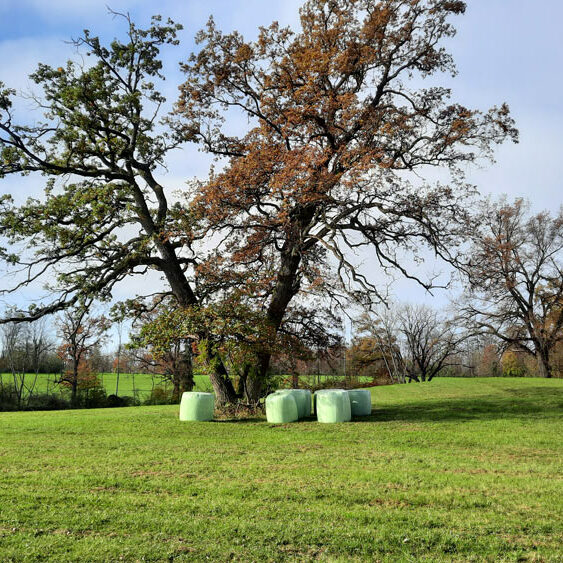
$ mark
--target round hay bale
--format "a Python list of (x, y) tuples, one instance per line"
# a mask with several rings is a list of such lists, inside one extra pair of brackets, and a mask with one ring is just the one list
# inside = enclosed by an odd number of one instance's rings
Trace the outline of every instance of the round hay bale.
[(347, 391), (340, 389), (326, 389), (315, 392), (317, 418), (319, 422), (326, 423), (346, 422), (351, 420), (351, 413), (350, 398)]
[(353, 389), (348, 391), (348, 392), (350, 398), (351, 410), (351, 416), (367, 416), (371, 414), (372, 407), (371, 402), (371, 392), (367, 389)]
[(312, 395), (310, 390), (302, 389), (281, 389), (274, 392), (277, 393), (288, 393), (293, 395), (296, 401), (298, 409), (298, 418), (300, 419), (305, 418), (311, 415), (312, 409)]
[(181, 421), (213, 421), (215, 399), (215, 395), (212, 393), (196, 392), (183, 392), (180, 404), (180, 412), (179, 417)]
[(267, 396), (265, 404), (267, 421), (274, 424), (294, 422), (294, 421), (298, 420), (298, 410), (297, 403), (293, 394), (289, 393), (283, 393), (276, 392)]

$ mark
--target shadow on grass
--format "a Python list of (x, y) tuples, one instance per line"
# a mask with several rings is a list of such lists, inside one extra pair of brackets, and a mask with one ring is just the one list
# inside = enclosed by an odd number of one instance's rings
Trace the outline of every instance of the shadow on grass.
[(505, 390), (506, 396), (490, 398), (484, 397), (448, 398), (415, 401), (402, 404), (390, 405), (379, 407), (375, 405), (371, 416), (355, 419), (360, 422), (397, 421), (422, 422), (441, 421), (485, 420), (541, 416), (541, 418), (561, 418), (563, 414), (563, 393), (557, 390), (540, 387), (529, 387), (524, 389)]
[[(379, 422), (396, 421), (417, 422), (491, 420), (507, 418), (538, 417), (545, 419), (563, 417), (563, 391), (538, 386), (521, 389), (503, 389), (503, 395), (490, 398), (484, 396), (480, 397), (438, 398), (415, 400), (399, 404), (390, 404), (382, 406), (374, 405), (372, 415), (364, 417), (354, 417), (352, 422)], [(254, 417), (248, 418), (227, 418), (215, 419), (214, 423), (247, 423), (266, 422), (265, 418)], [(317, 423), (316, 416), (313, 415), (290, 425)], [(274, 426), (285, 426), (282, 424)]]
[(216, 418), (211, 422), (216, 423), (248, 423), (263, 422), (266, 420), (263, 418), (254, 417), (248, 418), (243, 417), (239, 418), (234, 417), (232, 418)]

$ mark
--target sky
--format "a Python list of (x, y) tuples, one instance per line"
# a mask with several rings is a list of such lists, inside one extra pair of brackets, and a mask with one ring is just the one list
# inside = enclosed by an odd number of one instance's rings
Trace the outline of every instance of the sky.
[[(507, 101), (520, 132), (520, 144), (506, 143), (496, 150), (496, 164), (468, 170), (468, 180), (477, 186), (482, 194), (497, 197), (504, 193), (511, 200), (517, 197), (528, 198), (534, 211), (555, 210), (562, 204), (563, 182), (559, 164), (563, 156), (563, 71), (563, 35), (559, 27), (563, 18), (563, 1), (553, 0), (469, 0), (466, 14), (453, 20), (459, 33), (446, 44), (457, 64), (458, 76), (443, 81), (452, 87), (454, 101), (484, 110)], [(151, 15), (157, 13), (183, 24), (180, 47), (167, 50), (163, 55), (167, 79), (164, 93), (172, 103), (175, 99), (177, 85), (183, 80), (177, 65), (195, 48), (193, 37), (212, 14), (220, 30), (227, 32), (237, 29), (248, 38), (255, 38), (258, 26), (277, 20), (282, 24), (297, 27), (300, 0), (162, 0), (158, 2), (134, 0), (0, 0), (0, 80), (19, 91), (25, 91), (31, 87), (28, 77), (39, 61), (61, 67), (75, 53), (67, 41), (79, 35), (85, 27), (107, 39), (123, 34), (122, 21), (108, 15), (106, 5), (119, 12), (128, 12), (140, 27), (148, 22)], [(172, 157), (165, 182), (177, 190), (187, 178), (206, 176), (210, 160), (190, 146)], [(21, 180), (0, 179), (0, 193), (11, 192), (19, 201), (43, 187), (32, 177)], [(446, 299), (439, 292), (430, 298), (410, 282), (398, 281), (393, 287), (398, 300)], [(133, 282), (120, 290), (124, 295), (135, 293), (137, 285), (146, 282)]]

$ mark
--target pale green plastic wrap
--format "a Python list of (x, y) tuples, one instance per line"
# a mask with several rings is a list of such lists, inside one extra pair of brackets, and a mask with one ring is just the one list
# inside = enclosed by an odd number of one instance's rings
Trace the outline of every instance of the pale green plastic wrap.
[(305, 418), (310, 416), (312, 411), (312, 395), (310, 390), (300, 389), (282, 389), (276, 391), (275, 394), (284, 393), (288, 393), (294, 396), (297, 404), (298, 412), (298, 418), (300, 419)]
[(340, 389), (327, 389), (315, 392), (317, 418), (320, 423), (329, 423), (346, 422), (351, 420), (351, 413), (350, 398), (347, 391)]
[(180, 405), (180, 413), (179, 417), (181, 421), (213, 421), (215, 397), (213, 393), (195, 392), (183, 392)]
[(351, 409), (351, 416), (367, 416), (371, 414), (371, 394), (369, 390), (365, 389), (353, 389), (348, 391), (350, 399)]
[(296, 400), (293, 394), (286, 392), (277, 392), (267, 396), (265, 404), (266, 404), (266, 415), (268, 423), (286, 423), (293, 422), (298, 420), (298, 409)]

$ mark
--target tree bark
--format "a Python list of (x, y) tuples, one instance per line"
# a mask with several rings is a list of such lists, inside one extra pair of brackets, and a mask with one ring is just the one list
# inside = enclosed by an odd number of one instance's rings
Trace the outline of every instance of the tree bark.
[[(294, 248), (292, 248), (282, 255), (282, 259), (276, 285), (272, 295), (272, 299), (267, 311), (267, 321), (272, 329), (275, 337), (280, 327), (290, 301), (295, 296), (298, 291), (298, 286), (297, 273), (301, 260), (301, 254)], [(265, 351), (258, 354), (257, 361), (257, 369), (255, 374), (251, 375), (247, 378), (245, 393), (248, 401), (251, 403), (257, 403), (259, 399), (263, 383), (267, 376), (271, 358), (271, 351)]]
[[(177, 300), (179, 305), (183, 307), (193, 306), (198, 304), (197, 299), (185, 277), (183, 272), (172, 249), (163, 244), (160, 250), (161, 255), (165, 261), (169, 261), (164, 271), (173, 293)], [(216, 355), (209, 359), (214, 361), (215, 367), (213, 371), (210, 375), (210, 379), (215, 392), (217, 404), (222, 405), (236, 402), (237, 396), (234, 387), (227, 371), (221, 359)], [(189, 390), (193, 389), (193, 371), (191, 377), (192, 385)], [(204, 337), (206, 335), (198, 335)]]
[(210, 378), (216, 397), (216, 401), (218, 405), (223, 405), (237, 402), (238, 396), (234, 388), (233, 384), (223, 363), (217, 358), (218, 361), (213, 372), (210, 374)]
[(193, 373), (193, 367), (192, 356), (189, 342), (185, 344), (185, 348), (180, 358), (179, 373), (179, 391), (178, 395), (180, 399), (182, 393), (192, 391), (195, 383)]
[(73, 362), (73, 375), (72, 384), (71, 401), (71, 405), (76, 408), (77, 402), (78, 379), (78, 364), (75, 362)]
[(549, 355), (549, 351), (545, 350), (540, 350), (537, 354), (537, 360), (538, 372), (541, 377), (547, 378), (551, 378), (552, 374)]
[(254, 405), (258, 403), (261, 394), (263, 379), (265, 378), (259, 377), (253, 377), (251, 376), (247, 378), (245, 385), (245, 394), (244, 396), (247, 402)]

